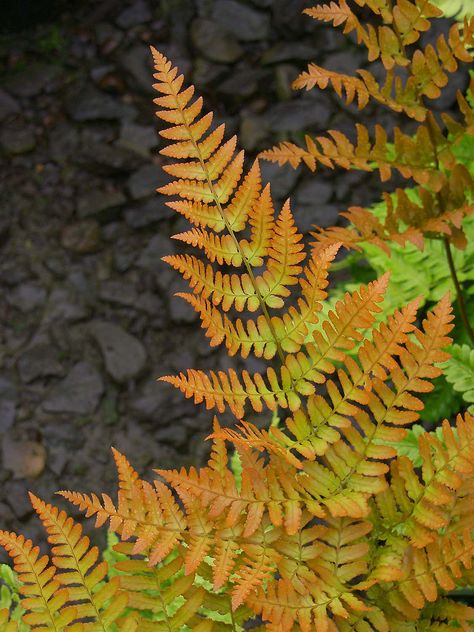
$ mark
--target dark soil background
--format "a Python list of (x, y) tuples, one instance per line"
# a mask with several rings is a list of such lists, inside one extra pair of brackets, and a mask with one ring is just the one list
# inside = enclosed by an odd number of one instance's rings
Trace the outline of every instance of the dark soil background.
[[(231, 366), (237, 362), (211, 349), (190, 306), (172, 295), (183, 287), (177, 275), (160, 260), (177, 248), (170, 236), (185, 229), (186, 223), (169, 210), (154, 189), (167, 181), (158, 151), (162, 145), (154, 112), (149, 43), (156, 46), (184, 71), (231, 134), (236, 132), (250, 156), (284, 138), (300, 139), (304, 131), (322, 132), (330, 127), (350, 132), (356, 120), (370, 124), (377, 120), (390, 130), (396, 121), (388, 111), (368, 108), (359, 115), (354, 107), (344, 107), (331, 91), (295, 94), (289, 85), (309, 60), (349, 74), (367, 63), (363, 51), (338, 32), (301, 15), (302, 9), (315, 3), (298, 0), (115, 0), (64, 2), (49, 0), (6, 1), (0, 9), (0, 291), (0, 529), (14, 529), (41, 542), (43, 537), (38, 520), (34, 520), (26, 492), (30, 490), (49, 502), (57, 489), (114, 492), (116, 479), (110, 445), (125, 453), (139, 471), (202, 463), (209, 446), (203, 441), (211, 429), (212, 413), (192, 404), (156, 377), (190, 367), (206, 369)], [(324, 171), (316, 175), (263, 163), (264, 177), (271, 178), (277, 202), (291, 194), (299, 227), (307, 234), (312, 224), (331, 225), (348, 205), (365, 205), (378, 199), (381, 188), (376, 175)], [(436, 107), (447, 110), (455, 103), (455, 89), (466, 87), (466, 74), (455, 75)], [(436, 34), (447, 29), (449, 21), (436, 22)]]

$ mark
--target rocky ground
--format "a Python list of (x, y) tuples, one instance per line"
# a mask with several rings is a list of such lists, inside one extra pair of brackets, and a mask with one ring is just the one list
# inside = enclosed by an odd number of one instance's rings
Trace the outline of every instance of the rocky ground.
[[(161, 145), (153, 112), (149, 44), (155, 45), (183, 70), (231, 133), (238, 131), (242, 145), (251, 155), (283, 138), (299, 138), (304, 130), (320, 132), (330, 127), (349, 131), (356, 120), (373, 122), (373, 109), (359, 115), (328, 92), (293, 93), (289, 85), (308, 60), (350, 73), (366, 63), (363, 53), (342, 35), (299, 14), (311, 2), (279, 0), (105, 0), (101, 3), (83, 2), (48, 23), (0, 36), (0, 164), (2, 185), (0, 196), (0, 444), (0, 526), (39, 538), (27, 496), (28, 489), (50, 501), (55, 490), (110, 491), (114, 488), (114, 469), (110, 452), (111, 444), (126, 454), (139, 471), (202, 462), (207, 448), (203, 441), (211, 426), (211, 413), (196, 407), (156, 378), (188, 367), (211, 368), (228, 366), (230, 360), (210, 349), (190, 306), (171, 295), (183, 286), (160, 259), (177, 248), (169, 237), (186, 225), (169, 210), (154, 189), (166, 181), (158, 151)], [(291, 194), (300, 228), (307, 233), (313, 223), (330, 226), (347, 205), (376, 201), (381, 187), (375, 177), (354, 172), (310, 174), (264, 164), (264, 177), (273, 179), (273, 192), (278, 201)], [(455, 87), (464, 87), (465, 75), (455, 77), (440, 106), (448, 108), (453, 104)], [(390, 129), (395, 119), (378, 109), (377, 119)]]

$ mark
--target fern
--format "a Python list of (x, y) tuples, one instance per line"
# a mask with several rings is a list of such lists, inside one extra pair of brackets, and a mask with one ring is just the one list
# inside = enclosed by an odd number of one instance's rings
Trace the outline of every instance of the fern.
[(319, 167), (370, 170), (377, 169), (382, 182), (388, 181), (395, 169), (402, 177), (415, 180), (414, 197), (399, 187), (391, 196), (384, 192), (384, 203), (387, 211), (383, 219), (377, 217), (367, 208), (351, 207), (341, 215), (350, 221), (350, 227), (315, 228), (316, 248), (336, 242), (350, 248), (360, 248), (361, 243), (371, 243), (390, 253), (389, 242), (404, 246), (411, 243), (423, 251), (427, 240), (441, 239), (455, 287), (460, 316), (469, 339), (474, 343), (474, 329), (467, 314), (466, 303), (453, 261), (452, 246), (464, 250), (467, 242), (462, 220), (473, 213), (474, 176), (464, 165), (472, 160), (468, 154), (474, 132), (474, 112), (471, 101), (458, 92), (457, 97), (462, 123), (445, 113), (441, 115), (442, 123), (430, 111), (428, 100), (437, 99), (448, 83), (450, 74), (457, 71), (460, 63), (473, 63), (472, 49), (474, 42), (474, 17), (465, 17), (462, 24), (452, 24), (448, 36), (440, 35), (434, 44), (412, 47), (430, 27), (430, 18), (440, 17), (443, 13), (433, 2), (422, 0), (398, 0), (389, 3), (357, 0), (356, 5), (369, 8), (374, 15), (374, 21), (364, 25), (346, 0), (339, 0), (316, 6), (305, 11), (312, 18), (341, 27), (345, 35), (354, 33), (358, 43), (366, 48), (369, 61), (381, 61), (385, 71), (385, 81), (380, 83), (368, 69), (358, 70), (358, 77), (327, 70), (312, 63), (294, 82), (294, 89), (331, 88), (349, 105), (356, 99), (359, 110), (373, 100), (418, 122), (415, 134), (411, 137), (396, 126), (391, 140), (382, 126), (376, 123), (373, 132), (364, 126), (356, 123), (355, 140), (335, 129), (314, 138), (306, 135), (304, 147), (288, 141), (262, 153), (262, 157), (280, 164), (290, 163), (295, 169), (302, 161), (313, 171)]
[(460, 393), (465, 401), (469, 403), (474, 403), (474, 350), (468, 344), (463, 345), (452, 345), (450, 349), (450, 356), (443, 368), (446, 376), (446, 380), (453, 386), (454, 390)]
[(471, 0), (433, 0), (433, 2), (443, 13), (447, 17), (453, 17), (457, 20), (462, 21), (465, 17), (469, 17), (474, 14), (474, 10), (470, 1)]
[[(439, 629), (453, 621), (467, 630), (474, 610), (449, 599), (450, 590), (473, 583), (474, 417), (468, 413), (458, 416), (452, 426), (444, 420), (440, 435), (425, 433), (419, 437), (420, 468), (394, 448), (423, 410), (422, 397), (433, 389), (431, 381), (441, 375), (453, 325), (453, 309), (447, 293), (419, 320), (417, 299), (381, 319), (389, 280), (387, 274), (345, 294), (326, 310), (328, 272), (340, 246), (334, 244), (306, 253), (288, 201), (275, 211), (269, 187), (261, 187), (258, 160), (247, 169), (243, 153), (236, 150), (236, 139), (224, 140), (224, 126), (212, 127), (212, 114), (202, 114), (202, 102), (164, 55), (153, 49), (159, 117), (168, 125), (160, 134), (169, 142), (161, 152), (174, 160), (166, 167), (173, 180), (160, 191), (174, 197), (168, 204), (191, 221), (193, 227), (178, 238), (198, 251), (163, 258), (190, 283), (185, 299), (197, 312), (212, 345), (224, 344), (230, 353), (265, 358), (268, 368), (262, 373), (193, 370), (163, 379), (208, 408), (233, 413), (239, 424), (225, 427), (214, 418), (211, 454), (204, 468), (156, 469), (154, 482), (143, 481), (122, 453), (112, 450), (118, 474), (118, 498), (65, 490), (58, 494), (101, 526), (107, 524), (120, 540), (103, 562), (79, 525), (63, 511), (31, 495), (31, 501), (46, 530), (52, 549), (51, 562), (33, 543), (16, 534), (0, 531), (0, 543), (12, 557), (21, 584), (23, 621), (38, 630), (69, 630), (238, 632), (251, 627), (272, 631), (319, 631)], [(379, 31), (370, 47), (389, 66), (399, 60), (384, 31)], [(410, 27), (396, 19), (407, 42), (427, 27), (419, 5), (406, 1), (416, 16)], [(282, 422), (265, 427), (245, 418), (264, 409), (277, 410)], [(354, 24), (358, 37), (374, 37), (371, 29)], [(16, 629), (3, 610), (0, 624)], [(372, 1), (366, 3), (377, 13), (387, 11)], [(450, 45), (458, 52), (459, 41), (451, 34)], [(236, 458), (242, 468), (234, 473)]]

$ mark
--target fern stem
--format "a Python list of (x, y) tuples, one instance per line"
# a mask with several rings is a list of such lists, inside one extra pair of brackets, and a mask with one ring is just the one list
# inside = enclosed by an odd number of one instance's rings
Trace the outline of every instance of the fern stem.
[(285, 357), (266, 305), (257, 284), (253, 270), (247, 258), (241, 248), (239, 241), (227, 219), (221, 204), (200, 149), (198, 144), (193, 136), (192, 131), (183, 113), (183, 109), (176, 98), (176, 108), (181, 114), (182, 123), (187, 130), (190, 139), (196, 152), (199, 161), (205, 175), (207, 184), (216, 204), (216, 206), (224, 222), (226, 229), (233, 240), (241, 257), (259, 302), (260, 307), (276, 345), (278, 355), (282, 366), (285, 364)]
[(458, 278), (457, 273), (452, 254), (451, 247), (448, 237), (446, 235), (443, 240), (447, 259), (451, 275), (456, 291), (457, 300), (461, 318), (462, 321), (467, 334), (471, 342), (474, 343), (474, 331), (469, 321), (467, 313), (467, 309), (461, 285)]

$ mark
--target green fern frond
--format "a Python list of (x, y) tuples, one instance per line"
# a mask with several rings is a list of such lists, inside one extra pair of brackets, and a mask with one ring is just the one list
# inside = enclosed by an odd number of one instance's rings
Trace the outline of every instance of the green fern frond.
[(447, 380), (457, 392), (461, 393), (464, 400), (469, 403), (474, 403), (474, 349), (467, 344), (461, 345), (454, 344), (450, 347), (449, 351), (451, 355), (450, 359), (442, 366)]

